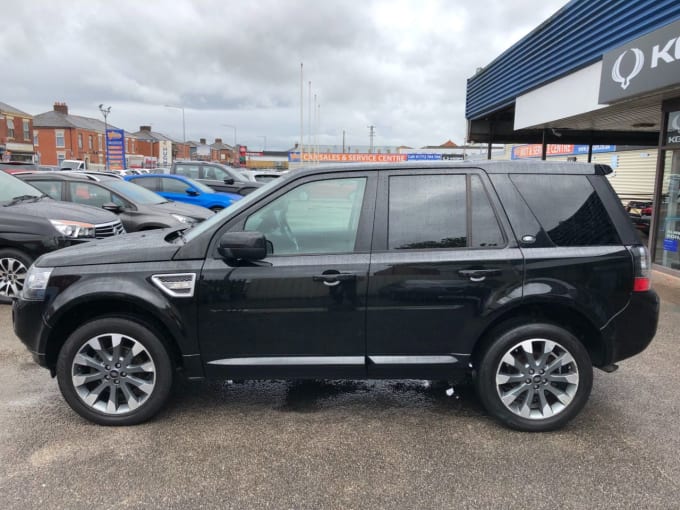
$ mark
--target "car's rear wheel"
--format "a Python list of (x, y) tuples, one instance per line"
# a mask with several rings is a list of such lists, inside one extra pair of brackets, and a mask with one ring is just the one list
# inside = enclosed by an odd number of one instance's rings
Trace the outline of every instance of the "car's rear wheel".
[(109, 317), (92, 321), (80, 327), (70, 335), (60, 352), (57, 365), (57, 378), (62, 394), (71, 407), (84, 418), (102, 425), (132, 425), (148, 420), (160, 410), (167, 400), (171, 389), (173, 376), (172, 363), (166, 348), (155, 333), (145, 325), (126, 318)]
[(10, 249), (0, 249), (0, 297), (6, 302), (9, 298), (18, 297), (24, 287), (26, 274), (33, 260), (29, 256), (18, 250)]
[(479, 396), (484, 406), (490, 414), (511, 428), (526, 431), (546, 431), (560, 428), (578, 414), (588, 400), (592, 386), (592, 365), (587, 351), (581, 342), (568, 330), (552, 324), (529, 324), (501, 330), (492, 341), (482, 355), (475, 381)]

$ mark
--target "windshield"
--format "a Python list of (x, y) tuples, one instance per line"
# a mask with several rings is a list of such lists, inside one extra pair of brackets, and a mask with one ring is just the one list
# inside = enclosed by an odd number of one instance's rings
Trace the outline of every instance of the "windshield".
[(124, 180), (111, 179), (106, 181), (109, 188), (117, 192), (124, 197), (137, 204), (148, 205), (158, 204), (167, 202), (167, 199), (143, 187)]
[(11, 202), (15, 197), (29, 196), (40, 197), (44, 194), (40, 190), (4, 172), (0, 171), (0, 202)]
[(271, 188), (277, 184), (280, 180), (273, 180), (237, 201), (213, 216), (197, 225), (186, 232), (185, 239), (188, 242), (194, 239), (214, 226), (222, 223), (227, 216), (230, 216), (247, 207), (261, 196), (267, 194)]

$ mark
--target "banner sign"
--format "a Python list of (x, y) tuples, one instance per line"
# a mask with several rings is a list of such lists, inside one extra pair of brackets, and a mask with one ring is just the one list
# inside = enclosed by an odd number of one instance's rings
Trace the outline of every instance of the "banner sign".
[(172, 141), (159, 141), (159, 155), (158, 162), (159, 166), (164, 167), (170, 167), (172, 164)]
[[(560, 144), (548, 144), (546, 148), (546, 156), (571, 155), (588, 155), (588, 145)], [(541, 158), (542, 144), (530, 144), (512, 147), (511, 160), (530, 158)], [(593, 145), (592, 150), (593, 153), (603, 153), (616, 151), (616, 145)]]
[[(350, 162), (363, 163), (367, 162), (378, 163), (391, 163), (407, 161), (408, 155), (404, 154), (346, 153), (322, 153), (314, 154), (305, 152), (303, 158), (303, 162), (326, 162), (337, 163)], [(287, 159), (291, 162), (300, 162), (300, 152), (290, 152)]]
[(106, 153), (109, 169), (114, 170), (124, 170), (126, 167), (125, 152), (124, 140), (125, 140), (124, 130), (120, 129), (108, 129), (106, 132)]

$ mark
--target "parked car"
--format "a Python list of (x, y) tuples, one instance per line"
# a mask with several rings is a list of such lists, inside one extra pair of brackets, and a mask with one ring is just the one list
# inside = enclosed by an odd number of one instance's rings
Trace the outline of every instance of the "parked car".
[(202, 221), (211, 216), (211, 212), (202, 208), (183, 203), (170, 201), (141, 187), (105, 173), (55, 172), (24, 174), (18, 175), (21, 179), (35, 187), (54, 199), (83, 204), (105, 209), (116, 214), (128, 232), (171, 227), (187, 227)]
[(277, 178), (281, 177), (287, 171), (265, 170), (242, 170), (241, 173), (244, 177), (250, 181), (256, 182), (265, 183)]
[(25, 284), (28, 269), (36, 258), (47, 252), (97, 238), (116, 236), (125, 232), (120, 220), (113, 214), (100, 209), (55, 201), (47, 197), (39, 190), (6, 173), (0, 172), (0, 302), (18, 296)]
[(616, 362), (644, 351), (656, 332), (660, 300), (650, 287), (649, 256), (606, 178), (609, 167), (583, 163), (479, 161), (455, 164), (348, 165), (302, 169), (275, 180), (201, 224), (187, 230), (130, 234), (119, 242), (99, 241), (77, 251), (70, 248), (42, 256), (31, 269), (27, 285), (13, 309), (14, 329), (39, 364), (51, 369), (68, 404), (83, 417), (106, 426), (132, 424), (147, 420), (164, 406), (178, 368), (188, 379), (339, 378), (388, 378), (451, 379), (469, 373), (486, 410), (505, 425), (530, 432), (559, 428), (577, 415), (587, 402), (593, 381), (592, 366), (611, 372)]
[(243, 197), (242, 196), (230, 193), (218, 192), (199, 182), (179, 175), (150, 174), (142, 175), (125, 176), (125, 180), (132, 182), (148, 189), (168, 199), (207, 208), (214, 212), (218, 212)]
[(246, 195), (252, 192), (262, 185), (262, 183), (251, 181), (246, 178), (238, 171), (228, 166), (217, 163), (191, 160), (193, 161), (174, 161), (170, 170), (170, 174), (181, 175), (198, 181), (212, 188), (217, 191)]
[(60, 164), (60, 170), (88, 170), (87, 162), (82, 160), (63, 160)]
[(629, 201), (626, 206), (626, 210), (628, 213), (631, 220), (635, 226), (637, 228), (646, 234), (649, 234), (653, 205), (653, 201)]
[(38, 166), (34, 163), (28, 162), (10, 161), (8, 162), (0, 162), (0, 170), (5, 172), (11, 174), (27, 171), (33, 171), (38, 170)]

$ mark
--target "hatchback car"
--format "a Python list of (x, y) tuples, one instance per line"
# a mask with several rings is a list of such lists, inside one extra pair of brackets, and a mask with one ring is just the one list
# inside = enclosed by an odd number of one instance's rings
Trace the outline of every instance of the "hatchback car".
[(46, 172), (28, 174), (19, 174), (18, 177), (55, 199), (102, 208), (117, 214), (128, 232), (180, 226), (191, 226), (212, 216), (211, 212), (203, 208), (168, 200), (141, 187), (114, 176), (109, 176), (104, 173)]
[(111, 425), (135, 424), (148, 419), (164, 406), (178, 371), (190, 379), (345, 378), (393, 378), (450, 379), (471, 374), (483, 406), (504, 425), (525, 431), (546, 431), (565, 425), (586, 405), (593, 381), (593, 365), (607, 372), (617, 369), (615, 363), (645, 350), (656, 332), (660, 300), (650, 287), (649, 256), (605, 176), (611, 168), (594, 164), (487, 161), (455, 164), (350, 165), (299, 170), (275, 180), (194, 228), (124, 236), (123, 242), (98, 241), (75, 251), (70, 248), (42, 256), (31, 268), (22, 296), (14, 305), (14, 330), (40, 364), (56, 375), (63, 396), (76, 412), (97, 423)]
[(139, 185), (168, 199), (204, 207), (216, 212), (221, 210), (242, 198), (242, 196), (230, 193), (218, 192), (199, 182), (179, 175), (149, 174), (147, 175), (136, 175), (126, 176), (125, 180)]

